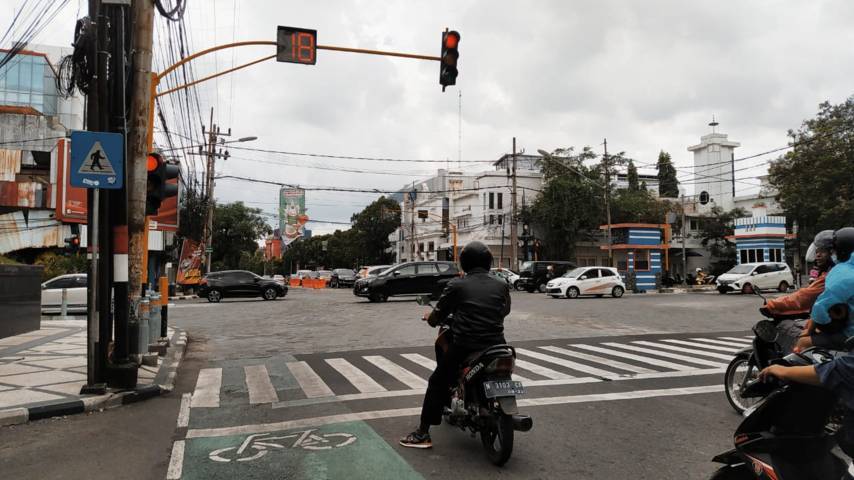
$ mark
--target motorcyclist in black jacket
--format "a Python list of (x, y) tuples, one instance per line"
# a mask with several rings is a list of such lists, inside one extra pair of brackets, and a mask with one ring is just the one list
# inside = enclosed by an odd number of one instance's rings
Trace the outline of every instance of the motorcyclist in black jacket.
[(460, 255), (460, 264), (466, 276), (452, 280), (448, 283), (434, 309), (422, 318), (434, 327), (446, 322), (450, 314), (454, 315), (449, 325), (451, 337), (447, 351), (437, 358), (437, 367), (430, 377), (423, 404), (419, 428), (400, 440), (402, 446), (415, 448), (432, 448), (432, 443), (429, 433), (430, 426), (440, 424), (444, 407), (447, 403), (449, 390), (456, 380), (462, 363), (471, 354), (495, 345), (505, 343), (503, 321), (510, 311), (511, 303), (509, 286), (489, 275), (489, 270), (492, 264), (492, 255), (487, 246), (476, 241), (466, 245)]

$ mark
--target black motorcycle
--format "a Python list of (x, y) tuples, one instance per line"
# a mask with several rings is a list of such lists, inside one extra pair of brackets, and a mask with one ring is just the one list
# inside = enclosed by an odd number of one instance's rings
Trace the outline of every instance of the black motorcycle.
[[(735, 448), (716, 456), (712, 461), (725, 464), (712, 475), (711, 480), (821, 480), (854, 479), (849, 475), (847, 462), (838, 447), (828, 426), (828, 421), (835, 409), (836, 399), (831, 391), (820, 387), (786, 382), (774, 379), (767, 382), (750, 381), (746, 388), (748, 394), (754, 394), (765, 399), (746, 412), (746, 417), (739, 426), (734, 435)], [(773, 362), (789, 366), (816, 365), (830, 361), (842, 353), (810, 348), (801, 353), (793, 353)]]
[[(500, 466), (506, 463), (512, 454), (514, 438), (514, 431), (528, 432), (534, 425), (530, 416), (519, 414), (515, 396), (526, 392), (521, 382), (512, 380), (511, 375), (515, 365), (516, 352), (512, 346), (504, 344), (493, 346), (485, 350), (472, 354), (464, 363), (457, 383), (450, 392), (450, 403), (444, 413), (444, 419), (447, 424), (459, 427), (464, 431), (469, 430), (474, 437), (478, 432), (484, 448), (490, 461), (494, 464)], [(449, 326), (445, 324), (440, 326), (436, 344), (437, 358), (446, 352), (450, 335)], [(430, 296), (419, 296), (416, 301), (421, 305), (430, 306)]]

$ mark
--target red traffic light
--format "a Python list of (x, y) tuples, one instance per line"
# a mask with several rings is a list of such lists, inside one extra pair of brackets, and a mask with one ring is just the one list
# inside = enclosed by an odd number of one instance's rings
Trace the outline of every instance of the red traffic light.
[(445, 36), (445, 45), (444, 45), (446, 49), (456, 49), (460, 40), (460, 34), (455, 31), (449, 31)]
[(163, 162), (163, 161), (159, 154), (152, 153), (147, 156), (147, 172), (151, 173), (156, 171), (160, 166)]

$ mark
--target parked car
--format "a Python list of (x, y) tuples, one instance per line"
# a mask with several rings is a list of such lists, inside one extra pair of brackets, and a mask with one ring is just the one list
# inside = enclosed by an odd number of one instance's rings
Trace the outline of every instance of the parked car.
[(513, 289), (518, 289), (518, 285), (519, 275), (511, 270), (504, 268), (491, 268), (490, 273), (505, 280)]
[(324, 280), (328, 281), (327, 282), (331, 280), (333, 271), (329, 270), (318, 270), (317, 273), (317, 278)]
[(276, 274), (278, 275), (273, 275), (272, 278), (273, 280), (282, 285), (285, 285), (286, 281), (285, 282), (285, 277), (282, 275), (280, 275)]
[(61, 313), (62, 297), (62, 290), (66, 288), (67, 300), (67, 311), (70, 313), (86, 313), (88, 304), (87, 297), (87, 274), (68, 274), (55, 277), (42, 284), (41, 305), (41, 309), (43, 314)]
[(333, 269), (330, 282), (330, 287), (334, 288), (345, 287), (353, 286), (356, 280), (356, 272), (351, 269)]
[(576, 298), (582, 295), (595, 295), (599, 297), (609, 294), (616, 298), (622, 297), (626, 289), (624, 282), (616, 268), (606, 267), (580, 267), (572, 270), (555, 279), (550, 280), (546, 286), (546, 293), (554, 298), (564, 297), (569, 298)]
[(795, 283), (792, 272), (786, 263), (768, 262), (759, 263), (744, 263), (736, 266), (724, 274), (720, 275), (716, 281), (718, 291), (722, 294), (732, 291), (739, 291), (743, 293), (753, 293), (754, 289), (763, 290), (775, 289), (781, 292), (785, 292)]
[(354, 295), (362, 297), (366, 297), (372, 302), (384, 302), (391, 296), (414, 295), (423, 295), (428, 294), (435, 298), (439, 296), (447, 281), (459, 275), (459, 271), (454, 263), (441, 261), (429, 261), (425, 262), (409, 262), (393, 266), (377, 276), (357, 280), (354, 286)]
[(260, 297), (266, 300), (274, 300), (287, 294), (289, 288), (271, 279), (265, 279), (249, 271), (236, 270), (211, 272), (201, 280), (199, 292), (199, 296), (205, 298), (212, 303), (218, 303), (222, 298), (243, 297)]
[(528, 261), (523, 264), (519, 274), (520, 277), (517, 282), (518, 288), (531, 292), (538, 291), (545, 294), (547, 284), (549, 280), (559, 277), (568, 271), (577, 267), (574, 263), (566, 261)]
[(391, 267), (390, 265), (375, 265), (373, 266), (362, 266), (357, 274), (359, 278), (366, 278), (379, 275), (384, 271)]

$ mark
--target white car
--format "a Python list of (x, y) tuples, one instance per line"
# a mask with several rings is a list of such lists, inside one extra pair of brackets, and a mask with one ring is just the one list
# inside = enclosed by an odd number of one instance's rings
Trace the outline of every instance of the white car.
[(66, 288), (67, 296), (67, 308), (69, 313), (87, 313), (87, 274), (69, 274), (56, 277), (42, 284), (41, 306), (42, 314), (61, 313), (62, 297), (62, 290)]
[(775, 289), (781, 292), (786, 292), (794, 283), (793, 274), (786, 263), (768, 262), (760, 263), (744, 263), (736, 266), (716, 279), (717, 288), (720, 293), (724, 294), (731, 291), (739, 291), (743, 293), (753, 293), (754, 289), (763, 290), (771, 290)]
[(499, 276), (506, 280), (509, 285), (514, 289), (517, 289), (518, 284), (517, 283), (520, 277), (519, 275), (511, 270), (504, 268), (492, 268), (490, 272), (494, 275)]
[(582, 295), (595, 295), (599, 297), (609, 294), (616, 298), (622, 297), (625, 292), (626, 287), (616, 268), (608, 267), (578, 267), (557, 278), (550, 280), (546, 285), (546, 293), (554, 298), (562, 297), (571, 298), (576, 298)]

